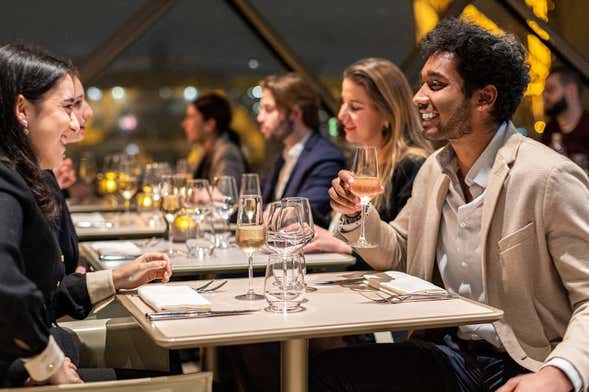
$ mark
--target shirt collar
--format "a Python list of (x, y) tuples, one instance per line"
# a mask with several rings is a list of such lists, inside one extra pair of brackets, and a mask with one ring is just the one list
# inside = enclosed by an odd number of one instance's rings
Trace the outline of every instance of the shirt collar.
[(312, 132), (308, 132), (308, 133), (296, 143), (287, 151), (283, 152), (283, 157), (285, 161), (290, 160), (296, 160), (301, 154), (307, 141), (310, 137)]
[[(475, 162), (467, 174), (464, 181), (470, 187), (475, 184), (484, 189), (486, 189), (490, 172), (494, 163), (497, 152), (506, 142), (506, 135), (507, 123), (503, 122), (500, 126), (491, 140), (483, 152)], [(452, 177), (456, 175), (458, 168), (455, 152), (450, 144), (447, 144), (436, 157), (439, 165), (444, 173), (452, 173)]]

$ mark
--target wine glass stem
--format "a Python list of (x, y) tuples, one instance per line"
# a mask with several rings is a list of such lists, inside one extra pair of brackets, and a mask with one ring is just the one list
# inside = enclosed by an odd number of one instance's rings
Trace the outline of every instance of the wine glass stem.
[(251, 253), (248, 253), (248, 284), (249, 286), (247, 294), (251, 296), (252, 295), (254, 294), (253, 285), (253, 253), (249, 252)]
[(366, 241), (365, 234), (365, 218), (368, 211), (368, 206), (369, 202), (367, 201), (361, 200), (361, 232), (360, 236), (359, 241), (364, 242)]

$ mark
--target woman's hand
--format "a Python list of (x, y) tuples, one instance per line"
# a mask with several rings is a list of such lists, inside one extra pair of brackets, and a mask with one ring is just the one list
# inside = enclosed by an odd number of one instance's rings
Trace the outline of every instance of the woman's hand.
[(352, 248), (348, 244), (341, 240), (335, 237), (328, 231), (320, 227), (315, 226), (315, 234), (313, 240), (307, 245), (303, 249), (305, 253), (332, 252), (337, 253), (352, 254)]
[(332, 186), (328, 191), (330, 198), (330, 205), (335, 212), (348, 215), (352, 215), (361, 211), (360, 199), (351, 193), (351, 184), (354, 180), (354, 176), (352, 172), (345, 170), (339, 170), (338, 177), (332, 180)]
[(83, 383), (77, 372), (77, 368), (73, 362), (66, 356), (60, 369), (49, 378), (46, 382), (53, 385), (66, 384), (74, 384)]
[(58, 167), (53, 170), (60, 188), (60, 189), (64, 189), (68, 188), (75, 183), (77, 179), (75, 171), (72, 160), (68, 158), (65, 158)]
[(172, 274), (171, 264), (168, 256), (162, 253), (147, 253), (139, 257), (132, 262), (122, 267), (113, 270), (113, 278), (115, 289), (133, 289), (156, 279), (160, 279), (164, 283), (168, 282)]

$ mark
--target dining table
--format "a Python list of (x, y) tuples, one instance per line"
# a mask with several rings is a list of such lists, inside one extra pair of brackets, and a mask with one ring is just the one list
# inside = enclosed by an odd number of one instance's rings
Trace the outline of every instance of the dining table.
[(161, 237), (166, 234), (167, 224), (164, 217), (159, 211), (143, 212), (77, 212), (71, 213), (73, 223), (77, 234), (80, 241), (118, 239), (143, 238), (155, 236)]
[[(443, 299), (413, 302), (409, 301), (394, 303), (374, 301), (341, 284), (320, 284), (346, 278), (350, 272), (329, 272), (307, 275), (307, 284), (316, 287), (316, 291), (305, 293), (306, 301), (302, 305), (305, 310), (294, 313), (282, 312), (276, 313), (265, 310), (268, 305), (265, 300), (251, 301), (239, 301), (233, 297), (247, 290), (248, 280), (240, 278), (230, 279), (221, 289), (204, 295), (210, 302), (214, 311), (235, 310), (253, 310), (249, 313), (219, 317), (201, 317), (151, 321), (145, 314), (155, 312), (138, 295), (136, 291), (120, 292), (117, 298), (155, 343), (164, 348), (175, 349), (271, 342), (281, 342), (281, 390), (285, 392), (305, 392), (308, 387), (308, 339), (315, 338), (377, 332), (452, 327), (466, 324), (487, 323), (500, 319), (504, 313), (499, 309), (461, 297), (448, 297)], [(203, 280), (168, 283), (186, 285), (195, 288), (203, 285)], [(254, 278), (254, 288), (256, 292), (263, 292), (264, 278)]]

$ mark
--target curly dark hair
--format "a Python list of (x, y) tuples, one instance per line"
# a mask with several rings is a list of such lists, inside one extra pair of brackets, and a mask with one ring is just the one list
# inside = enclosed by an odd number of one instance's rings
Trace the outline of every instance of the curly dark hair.
[(436, 28), (426, 35), (421, 44), (422, 53), (426, 59), (437, 52), (453, 53), (458, 60), (457, 71), (464, 81), (464, 91), (465, 97), (469, 98), (475, 90), (482, 88), (488, 85), (494, 85), (498, 92), (492, 112), (494, 119), (498, 122), (506, 121), (511, 118), (522, 98), (524, 92), (530, 80), (529, 73), (529, 65), (526, 60), (526, 50), (519, 40), (512, 34), (496, 35), (474, 24), (453, 18), (449, 18), (440, 23)]
[(67, 61), (58, 58), (37, 47), (13, 44), (0, 47), (0, 162), (6, 166), (14, 169), (21, 175), (31, 191), (47, 222), (53, 222), (59, 213), (59, 208), (53, 192), (46, 183), (29, 139), (23, 127), (16, 118), (15, 111), (17, 98), (19, 94), (35, 104), (39, 104), (43, 99), (44, 94), (54, 87), (63, 76), (75, 73), (73, 65)]

